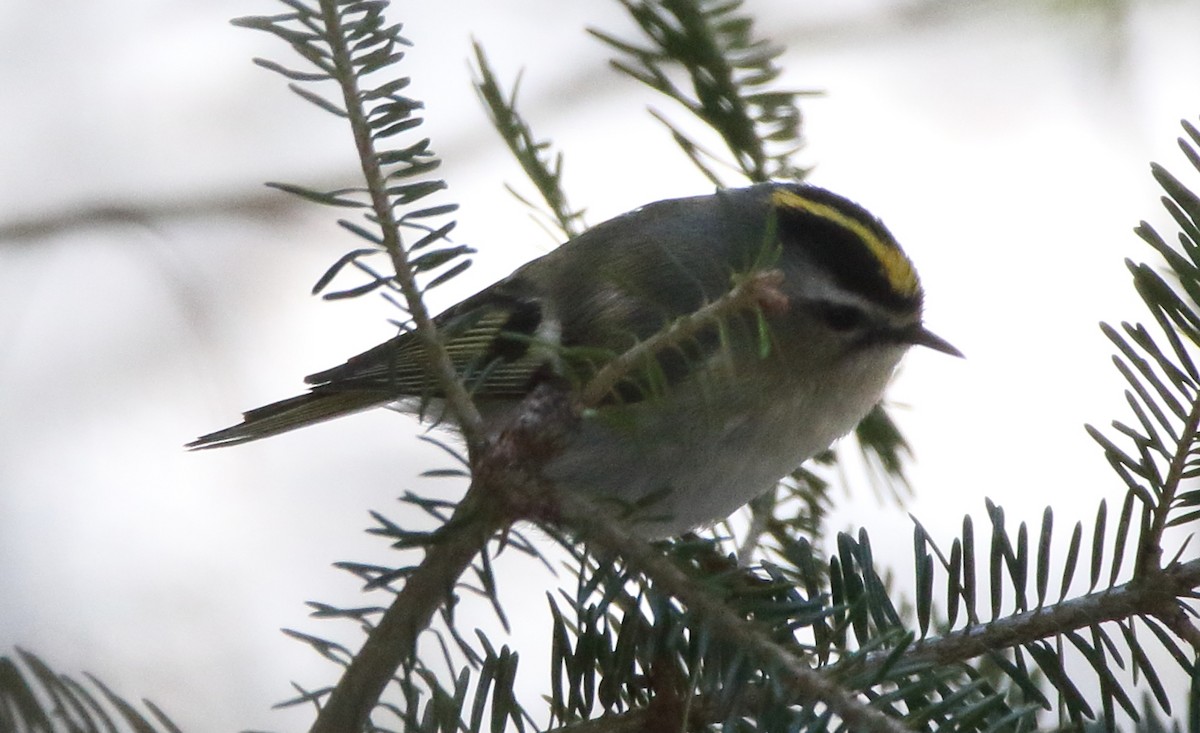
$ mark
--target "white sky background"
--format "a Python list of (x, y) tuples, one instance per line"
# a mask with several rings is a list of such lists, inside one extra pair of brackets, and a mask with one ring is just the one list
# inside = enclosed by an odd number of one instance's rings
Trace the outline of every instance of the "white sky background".
[[(232, 423), (242, 410), (299, 392), (302, 377), (390, 336), (393, 313), (378, 297), (327, 305), (306, 293), (325, 268), (357, 242), (332, 223), (341, 212), (290, 202), (280, 193), (273, 214), (205, 212), (129, 224), (101, 224), (38, 237), (0, 240), (0, 652), (21, 644), (65, 672), (90, 670), (126, 696), (153, 698), (188, 731), (302, 727), (309, 712), (271, 712), (292, 679), (314, 687), (331, 679), (331, 667), (276, 630), (284, 625), (357, 643), (358, 636), (306, 618), (304, 600), (360, 604), (353, 578), (328, 567), (336, 560), (393, 561), (380, 542), (362, 534), (371, 508), (398, 515), (394, 498), (405, 489), (438, 490), (415, 475), (447, 461), (410, 439), (412, 425), (382, 410), (236, 449), (188, 455), (180, 446), (195, 435)], [(1200, 2), (1134, 1), (1115, 31), (1089, 3), (975, 2), (946, 14), (907, 12), (914, 2), (748, 0), (760, 32), (788, 45), (783, 86), (826, 90), (826, 97), (804, 101), (811, 181), (858, 199), (885, 220), (916, 262), (928, 291), (927, 323), (969, 355), (967, 361), (914, 352), (890, 394), (920, 461), (912, 470), (918, 494), (907, 508), (947, 545), (968, 511), (985, 528), (984, 496), (1035, 528), (1050, 503), (1062, 541), (1076, 520), (1090, 522), (1099, 496), (1118, 502), (1123, 492), (1081, 425), (1129, 417), (1097, 322), (1143, 319), (1122, 259), (1152, 257), (1130, 230), (1143, 217), (1165, 225), (1147, 163), (1156, 159), (1197, 187), (1175, 147), (1179, 118), (1200, 115)], [(183, 207), (214, 198), (262, 197), (261, 180), (344, 184), (354, 172), (351, 145), (339, 122), (288, 93), (281, 78), (248, 64), (252, 55), (296, 65), (290, 51), (271, 36), (230, 27), (228, 17), (280, 11), (268, 2), (65, 2), (11, 0), (0, 7), (0, 226), (104, 203)], [(506, 82), (524, 66), (523, 111), (566, 155), (567, 190), (594, 223), (648, 201), (709, 190), (644, 109), (652, 97), (605, 67), (606, 52), (581, 31), (585, 23), (623, 32), (628, 27), (612, 4), (539, 1), (410, 2), (397, 3), (415, 47), (401, 73), (412, 75), (454, 199), (463, 204), (457, 237), (482, 249), (476, 268), (439, 294), (445, 306), (554, 245), (501, 186), (522, 181), (474, 98), (466, 72), (472, 34), (484, 43)], [(890, 558), (900, 579), (911, 578), (911, 524), (902, 511), (861, 490), (840, 500), (833, 527), (869, 529), (877, 558)], [(506, 586), (509, 598), (540, 614), (548, 580), (536, 575), (533, 587)], [(534, 692), (547, 657), (525, 651), (522, 666)], [(518, 643), (544, 636), (542, 626), (525, 623)]]

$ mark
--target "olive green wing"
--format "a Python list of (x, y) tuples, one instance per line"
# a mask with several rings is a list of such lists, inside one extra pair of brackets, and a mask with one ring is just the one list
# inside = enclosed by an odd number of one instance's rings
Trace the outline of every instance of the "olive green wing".
[[(467, 300), (436, 318), (438, 331), (455, 372), (462, 376), (475, 397), (482, 400), (520, 398), (529, 388), (530, 382), (549, 366), (554, 344), (540, 342), (544, 335), (544, 310), (537, 300), (511, 296), (493, 288)], [(345, 364), (305, 377), (314, 391), (376, 391), (394, 398), (442, 398), (442, 392), (428, 366), (423, 344), (415, 332), (408, 332), (350, 359)]]
[[(416, 400), (420, 406), (443, 395), (426, 363), (423, 346), (415, 333), (407, 332), (348, 360), (342, 365), (310, 375), (305, 381), (311, 385), (310, 392), (245, 412), (241, 423), (203, 436), (186, 445), (194, 450), (244, 443), (396, 401)], [(464, 379), (477, 401), (519, 399), (536, 379), (551, 372), (554, 346), (542, 343), (546, 325), (542, 307), (536, 300), (512, 296), (495, 287), (464, 301), (435, 319), (454, 368)]]

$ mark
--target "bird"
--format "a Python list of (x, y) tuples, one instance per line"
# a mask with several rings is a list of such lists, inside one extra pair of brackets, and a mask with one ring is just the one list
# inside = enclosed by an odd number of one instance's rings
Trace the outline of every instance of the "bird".
[[(923, 324), (924, 291), (912, 262), (880, 220), (852, 200), (811, 184), (770, 182), (651, 203), (597, 225), (434, 317), (450, 360), (478, 406), (486, 429), (497, 430), (536, 386), (555, 379), (577, 392), (617, 357), (720, 299), (755, 272), (775, 272), (770, 304), (738, 308), (688, 330), (686, 337), (656, 349), (617, 379), (572, 430), (560, 452), (542, 467), (543, 476), (563, 490), (577, 491), (621, 509), (636, 532), (650, 538), (670, 537), (724, 518), (853, 429), (879, 401), (903, 355), (916, 345), (961, 358), (962, 353)], [(409, 329), (337, 366), (306, 377), (309, 392), (248, 411), (239, 424), (201, 436), (186, 447), (203, 449), (241, 444), (374, 407), (388, 406), (429, 418), (442, 397), (417, 334)], [(453, 416), (441, 412), (438, 421), (453, 428)]]

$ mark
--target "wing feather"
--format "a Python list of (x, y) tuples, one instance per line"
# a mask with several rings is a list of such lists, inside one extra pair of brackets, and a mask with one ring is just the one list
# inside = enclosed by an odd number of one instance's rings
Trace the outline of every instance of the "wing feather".
[[(537, 301), (506, 296), (494, 287), (437, 317), (437, 324), (448, 355), (456, 372), (465, 377), (479, 399), (518, 398), (526, 391), (531, 381), (548, 366), (547, 350), (533, 348), (543, 321), (543, 310)], [(427, 366), (423, 347), (415, 333), (407, 332), (348, 360), (342, 365), (310, 375), (304, 380), (316, 389), (385, 391), (399, 399), (405, 397), (437, 398), (443, 396)]]

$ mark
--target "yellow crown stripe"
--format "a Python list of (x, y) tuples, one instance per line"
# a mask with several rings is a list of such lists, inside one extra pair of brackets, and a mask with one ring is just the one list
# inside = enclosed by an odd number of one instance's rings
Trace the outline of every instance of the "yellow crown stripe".
[(881, 238), (872, 229), (856, 218), (847, 215), (833, 206), (807, 198), (794, 190), (782, 188), (772, 191), (772, 203), (781, 208), (799, 210), (824, 219), (851, 232), (863, 242), (878, 262), (891, 287), (898, 293), (905, 296), (911, 296), (919, 289), (919, 283), (915, 270), (905, 254), (894, 244)]

